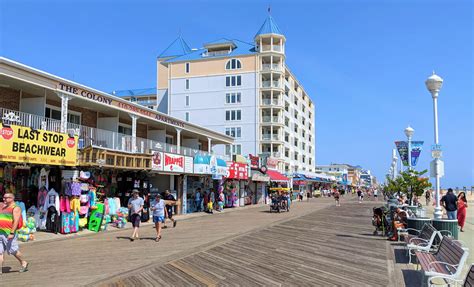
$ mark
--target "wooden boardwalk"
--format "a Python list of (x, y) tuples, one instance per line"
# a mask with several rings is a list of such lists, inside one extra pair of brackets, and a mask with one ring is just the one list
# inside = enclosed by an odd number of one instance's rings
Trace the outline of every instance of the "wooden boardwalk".
[(240, 236), (204, 250), (164, 264), (134, 271), (105, 282), (101, 286), (336, 286), (386, 286), (390, 284), (390, 274), (387, 262), (387, 243), (383, 238), (371, 236), (373, 229), (370, 224), (371, 211), (365, 203), (362, 207), (356, 203), (350, 203), (337, 208), (331, 207), (266, 227)]
[(63, 240), (29, 243), (21, 246), (23, 253), (31, 263), (30, 272), (18, 274), (18, 263), (10, 256), (6, 256), (0, 286), (177, 286), (264, 286), (329, 286), (333, 285), (358, 286), (381, 286), (394, 285), (390, 279), (392, 273), (388, 258), (390, 246), (380, 237), (372, 237), (371, 209), (375, 204), (370, 202), (359, 204), (347, 198), (342, 199), (342, 207), (335, 207), (332, 199), (322, 198), (294, 204), (290, 213), (268, 213), (268, 207), (243, 209), (225, 213), (201, 216), (179, 222), (177, 228), (165, 229), (160, 243), (154, 242), (154, 231), (150, 225), (141, 228), (141, 240), (133, 242), (127, 240), (131, 230), (122, 230)]

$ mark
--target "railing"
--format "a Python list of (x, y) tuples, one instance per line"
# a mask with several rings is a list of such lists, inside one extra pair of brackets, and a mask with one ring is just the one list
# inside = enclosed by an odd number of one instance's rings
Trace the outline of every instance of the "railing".
[(280, 71), (282, 70), (280, 65), (278, 64), (262, 64), (262, 70), (265, 71), (271, 71), (269, 70), (276, 71)]
[(147, 100), (142, 100), (140, 101), (136, 101), (136, 103), (144, 106), (153, 106), (157, 105), (157, 101), (155, 100), (151, 100), (145, 101)]
[(265, 88), (280, 88), (281, 86), (279, 81), (262, 81), (262, 87)]
[(265, 123), (282, 123), (281, 117), (279, 116), (262, 116), (262, 122)]
[(225, 51), (219, 51), (209, 52), (205, 52), (201, 55), (204, 57), (209, 57), (218, 56), (227, 55), (231, 52), (227, 50)]
[[(274, 51), (281, 52), (282, 50), (282, 46), (278, 45), (262, 45), (260, 48), (260, 52), (267, 51)], [(273, 46), (273, 50), (272, 48)]]
[[(69, 123), (67, 125), (68, 132), (73, 130), (73, 133), (79, 137), (79, 148), (81, 149), (90, 146), (94, 146), (119, 151), (134, 153), (150, 153), (153, 151), (160, 151), (179, 154), (189, 156), (194, 156), (198, 154), (205, 155), (211, 155), (209, 152), (182, 146), (179, 148), (175, 145), (144, 138), (135, 137), (135, 147), (134, 145), (133, 136), (111, 131)], [(11, 125), (17, 125), (55, 132), (60, 132), (61, 121), (18, 111), (2, 108), (0, 108), (0, 118), (3, 123)], [(226, 156), (211, 154), (217, 157), (221, 158), (225, 160), (231, 160)]]

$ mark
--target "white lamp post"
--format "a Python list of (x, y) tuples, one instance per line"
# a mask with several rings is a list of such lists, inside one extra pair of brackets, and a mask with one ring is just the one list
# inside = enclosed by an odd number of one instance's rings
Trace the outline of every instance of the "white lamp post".
[(404, 130), (406, 137), (407, 135), (408, 143), (408, 169), (410, 170), (412, 169), (411, 164), (411, 140), (413, 135), (415, 131), (414, 129), (409, 126)]
[[(443, 79), (436, 75), (433, 71), (433, 73), (425, 82), (427, 89), (431, 93), (433, 101), (434, 121), (434, 139), (436, 148), (440, 147), (439, 146), (438, 135), (438, 119), (437, 102), (438, 94), (441, 88), (443, 83)], [(438, 158), (434, 158), (433, 162), (435, 179), (436, 179), (435, 193), (435, 197), (436, 205), (434, 212), (434, 219), (442, 219), (442, 212), (439, 199), (440, 195), (440, 181), (442, 161)]]

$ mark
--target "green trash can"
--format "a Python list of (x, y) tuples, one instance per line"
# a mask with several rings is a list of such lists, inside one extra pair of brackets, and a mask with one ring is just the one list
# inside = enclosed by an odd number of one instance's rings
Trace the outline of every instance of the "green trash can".
[[(456, 219), (451, 219), (453, 220), (447, 219), (433, 219), (432, 222), (433, 226), (438, 230), (446, 230), (451, 232), (452, 236), (454, 239), (458, 239), (458, 220)], [(443, 235), (447, 235), (447, 233), (443, 233)]]
[[(417, 230), (421, 230), (426, 223), (431, 224), (432, 222), (432, 220), (430, 218), (426, 217), (408, 217), (407, 220), (407, 226), (408, 228), (412, 228)], [(419, 234), (415, 232), (411, 230), (410, 229), (409, 234), (415, 235)]]

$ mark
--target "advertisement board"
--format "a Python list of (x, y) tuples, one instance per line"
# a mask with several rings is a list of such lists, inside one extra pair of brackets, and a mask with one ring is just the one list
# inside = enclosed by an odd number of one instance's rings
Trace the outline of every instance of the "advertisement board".
[(193, 157), (185, 156), (185, 160), (184, 171), (186, 173), (192, 173), (194, 172), (194, 168)]
[(184, 156), (166, 153), (164, 153), (163, 162), (164, 160), (163, 167), (163, 171), (174, 172), (184, 172)]
[(153, 153), (152, 160), (152, 170), (157, 171), (163, 171), (163, 152), (154, 151)]
[(248, 171), (247, 164), (234, 162), (227, 162), (228, 167), (227, 178), (232, 179), (247, 180), (248, 178)]
[(40, 164), (54, 165), (73, 166), (77, 166), (77, 152), (78, 136), (71, 137), (67, 134), (42, 130), (35, 130), (29, 127), (13, 125), (8, 126), (2, 124), (0, 132), (0, 161)]

